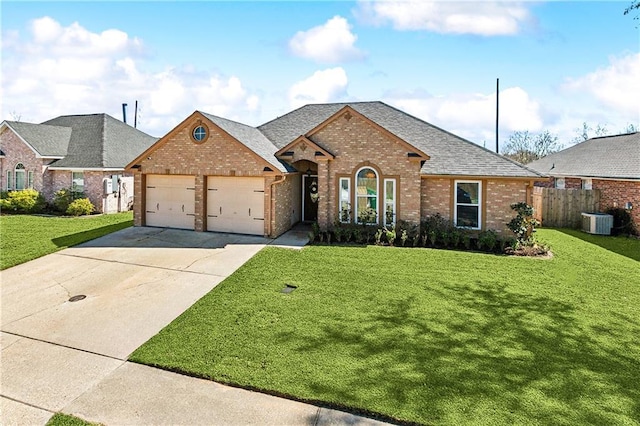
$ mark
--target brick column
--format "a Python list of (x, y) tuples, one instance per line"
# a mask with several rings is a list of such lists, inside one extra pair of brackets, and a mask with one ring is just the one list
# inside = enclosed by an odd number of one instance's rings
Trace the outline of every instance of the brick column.
[(195, 216), (195, 231), (201, 232), (206, 230), (206, 176), (199, 174), (195, 176), (195, 204), (194, 208)]
[(318, 169), (318, 189), (319, 193), (318, 206), (318, 224), (321, 229), (325, 229), (329, 227), (330, 223), (329, 222), (329, 199), (331, 191), (329, 179), (329, 162), (325, 161), (320, 161), (317, 163)]

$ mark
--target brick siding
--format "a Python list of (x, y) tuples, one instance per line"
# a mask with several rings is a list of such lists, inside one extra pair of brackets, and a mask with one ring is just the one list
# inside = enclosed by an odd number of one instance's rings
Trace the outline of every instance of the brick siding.
[(46, 193), (43, 193), (43, 186), (46, 188), (44, 176), (44, 165), (48, 164), (51, 160), (44, 160), (40, 158), (36, 158), (34, 151), (28, 146), (9, 128), (5, 128), (0, 137), (0, 150), (4, 153), (5, 157), (0, 159), (0, 186), (3, 190), (7, 190), (7, 171), (12, 171), (13, 179), (13, 186), (15, 189), (15, 176), (13, 172), (17, 164), (22, 163), (25, 168), (25, 187), (28, 183), (28, 172), (33, 172), (33, 188), (44, 195), (46, 198)]
[[(265, 177), (264, 168), (269, 165), (250, 150), (213, 124), (197, 118), (186, 122), (168, 134), (152, 152), (138, 163), (142, 167), (135, 173), (134, 192), (136, 201), (134, 205), (134, 225), (144, 226), (144, 199), (146, 195), (144, 190), (143, 175), (154, 174), (188, 175), (196, 177), (195, 231), (206, 231), (206, 176), (242, 176)], [(270, 226), (278, 230), (284, 227), (279, 223), (274, 223), (269, 213), (270, 185), (273, 177), (269, 176), (265, 179), (265, 235), (267, 235)], [(200, 122), (205, 123), (209, 129), (209, 137), (203, 143), (196, 143), (191, 138), (191, 130)]]
[(338, 217), (338, 186), (340, 177), (351, 177), (351, 200), (352, 210), (355, 211), (355, 175), (361, 167), (371, 167), (378, 173), (379, 185), (378, 204), (381, 220), (384, 213), (383, 202), (383, 178), (396, 178), (396, 205), (397, 219), (410, 221), (416, 223), (420, 221), (420, 163), (409, 159), (407, 154), (411, 149), (403, 145), (359, 115), (350, 115), (349, 120), (344, 116), (338, 117), (309, 138), (334, 155), (336, 159), (318, 162), (318, 185), (319, 189), (318, 222), (321, 227), (329, 227)]
[(598, 189), (601, 191), (600, 206), (600, 211), (604, 211), (609, 208), (625, 208), (626, 202), (631, 202), (633, 207), (629, 212), (631, 215), (637, 230), (640, 230), (640, 181), (629, 181), (611, 180), (593, 179), (593, 189)]

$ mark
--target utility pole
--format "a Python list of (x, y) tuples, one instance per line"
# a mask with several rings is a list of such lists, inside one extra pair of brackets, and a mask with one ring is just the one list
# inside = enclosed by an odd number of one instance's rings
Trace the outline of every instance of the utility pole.
[(497, 78), (496, 81), (496, 123), (495, 127), (496, 143), (496, 153), (499, 153), (499, 78)]

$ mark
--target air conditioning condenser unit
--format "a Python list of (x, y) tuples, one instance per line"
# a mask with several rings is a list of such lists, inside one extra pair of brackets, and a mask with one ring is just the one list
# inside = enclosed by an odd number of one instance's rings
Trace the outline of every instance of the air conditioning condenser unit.
[(610, 235), (613, 227), (613, 216), (608, 214), (600, 213), (582, 213), (582, 230), (588, 233), (602, 235)]

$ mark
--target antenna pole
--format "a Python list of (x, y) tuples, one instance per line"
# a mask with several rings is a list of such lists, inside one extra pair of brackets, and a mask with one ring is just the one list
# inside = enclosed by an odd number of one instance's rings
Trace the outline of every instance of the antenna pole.
[(496, 153), (499, 153), (499, 78), (497, 78), (496, 81), (496, 125), (495, 129), (496, 139)]
[(126, 112), (127, 103), (123, 103), (122, 105), (123, 121), (126, 125), (127, 121)]
[(137, 124), (138, 108), (138, 102), (136, 99), (135, 103), (135, 107), (134, 124), (134, 128), (137, 128)]

